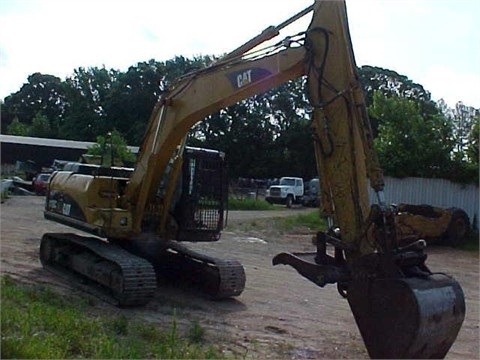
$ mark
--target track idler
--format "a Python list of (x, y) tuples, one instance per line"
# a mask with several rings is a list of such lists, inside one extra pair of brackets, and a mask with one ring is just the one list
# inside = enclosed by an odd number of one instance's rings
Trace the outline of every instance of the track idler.
[(386, 253), (374, 253), (361, 257), (355, 261), (347, 263), (342, 255), (344, 248), (339, 248), (340, 241), (333, 239), (335, 246), (335, 256), (327, 255), (325, 241), (317, 242), (317, 253), (281, 253), (273, 258), (273, 265), (282, 264), (292, 266), (303, 276), (321, 287), (336, 283), (340, 294), (347, 298), (370, 358), (392, 359), (409, 358), (444, 358), (457, 336), (465, 317), (465, 303), (463, 291), (457, 281), (445, 274), (432, 274), (425, 264), (426, 256), (423, 251), (426, 242), (421, 240), (405, 248)]

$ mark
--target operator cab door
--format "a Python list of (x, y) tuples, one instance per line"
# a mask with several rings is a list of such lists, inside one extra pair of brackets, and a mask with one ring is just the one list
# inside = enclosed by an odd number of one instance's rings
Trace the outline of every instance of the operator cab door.
[(224, 214), (226, 208), (228, 193), (226, 170), (226, 163), (223, 153), (210, 150), (191, 148), (185, 150), (182, 173), (183, 171), (182, 191), (179, 203), (176, 208), (176, 216), (179, 227), (179, 231), (178, 240), (191, 241), (214, 241), (218, 240), (224, 223)]

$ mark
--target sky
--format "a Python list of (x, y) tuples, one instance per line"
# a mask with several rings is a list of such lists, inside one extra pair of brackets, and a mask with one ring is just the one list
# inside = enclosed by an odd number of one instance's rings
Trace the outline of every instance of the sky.
[[(124, 71), (136, 63), (150, 60), (165, 61), (178, 56), (219, 55), (230, 52), (271, 25), (277, 25), (312, 4), (311, 0), (64, 0), (0, 0), (0, 99), (18, 91), (30, 75), (36, 72), (58, 76), (63, 80), (80, 67), (103, 67)], [(357, 65), (370, 65), (392, 70), (421, 85), (432, 94), (432, 100), (444, 99), (451, 108), (459, 101), (469, 106), (480, 108), (480, 0), (346, 0), (351, 35)], [(293, 30), (305, 30), (310, 19), (306, 19)]]

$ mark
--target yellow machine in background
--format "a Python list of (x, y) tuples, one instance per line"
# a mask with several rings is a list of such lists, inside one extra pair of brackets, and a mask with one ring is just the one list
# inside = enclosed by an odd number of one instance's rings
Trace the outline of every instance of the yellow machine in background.
[(396, 210), (395, 220), (396, 224), (397, 234), (401, 244), (405, 245), (419, 239), (424, 239), (429, 244), (439, 244), (451, 246), (456, 246), (465, 242), (470, 234), (471, 229), (469, 217), (464, 210), (457, 208), (442, 208), (426, 205), (399, 204), (393, 206)]
[[(72, 234), (44, 234), (39, 255), (44, 266), (66, 276), (80, 276), (102, 286), (121, 305), (138, 305), (147, 303), (154, 294), (157, 274), (187, 278), (200, 286), (216, 299), (240, 295), (244, 288), (245, 276), (243, 266), (235, 260), (216, 258), (195, 252), (182, 245), (180, 241), (218, 241), (225, 217), (227, 192), (224, 155), (216, 151), (184, 147), (186, 134), (194, 124), (216, 111), (293, 79), (306, 76), (308, 98), (312, 107), (312, 131), (321, 190), (322, 211), (328, 219), (329, 231), (317, 234), (317, 250), (310, 253), (282, 253), (273, 258), (273, 263), (290, 265), (316, 285), (337, 284), (340, 294), (348, 300), (370, 356), (384, 358), (444, 357), (456, 337), (464, 318), (465, 306), (462, 289), (454, 279), (444, 274), (433, 274), (426, 265), (425, 242), (421, 240), (405, 245), (398, 243), (394, 210), (385, 204), (383, 176), (374, 150), (369, 120), (353, 54), (344, 1), (319, 1), (277, 27), (272, 27), (207, 68), (186, 75), (176, 81), (162, 96), (153, 111), (134, 169), (104, 168), (94, 165), (76, 164), (53, 175), (46, 199), (45, 217), (91, 233), (98, 237), (84, 237)], [(259, 50), (259, 45), (278, 35), (280, 30), (308, 13), (313, 13), (311, 22), (306, 31), (282, 40), (271, 46)], [(378, 204), (369, 206), (367, 180), (378, 195)], [(327, 245), (333, 248), (333, 254), (327, 253)]]

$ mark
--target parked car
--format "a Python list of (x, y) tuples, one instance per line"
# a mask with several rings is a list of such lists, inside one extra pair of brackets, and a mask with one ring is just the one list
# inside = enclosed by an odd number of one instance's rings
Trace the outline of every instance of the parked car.
[(51, 174), (47, 173), (39, 173), (33, 180), (33, 186), (34, 192), (38, 195), (45, 195), (46, 193)]

